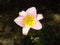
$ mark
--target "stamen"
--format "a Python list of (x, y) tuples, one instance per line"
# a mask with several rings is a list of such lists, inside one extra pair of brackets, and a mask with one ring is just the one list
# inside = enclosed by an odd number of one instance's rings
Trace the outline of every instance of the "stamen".
[(33, 26), (35, 24), (34, 21), (34, 17), (29, 15), (27, 15), (24, 19), (23, 21), (25, 26)]

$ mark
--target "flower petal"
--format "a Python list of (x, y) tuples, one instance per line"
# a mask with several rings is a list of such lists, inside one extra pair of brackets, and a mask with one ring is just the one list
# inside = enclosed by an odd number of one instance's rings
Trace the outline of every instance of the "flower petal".
[(19, 17), (21, 16), (17, 17), (15, 20), (14, 18), (14, 22), (18, 25), (22, 27), (24, 26), (23, 23), (23, 17)]
[(37, 16), (37, 20), (39, 20), (43, 19), (43, 15), (42, 14), (38, 14)]
[(28, 31), (29, 31), (30, 27), (23, 27), (22, 31), (23, 35), (27, 35)]
[(42, 24), (38, 21), (35, 22), (37, 23), (33, 26), (31, 27), (34, 29), (38, 30), (42, 29)]
[(22, 11), (18, 13), (20, 14), (18, 15), (22, 16), (26, 16), (27, 15), (25, 11)]
[(28, 8), (26, 11), (27, 15), (33, 15), (35, 18), (37, 14), (36, 8), (34, 7), (30, 7), (32, 8)]

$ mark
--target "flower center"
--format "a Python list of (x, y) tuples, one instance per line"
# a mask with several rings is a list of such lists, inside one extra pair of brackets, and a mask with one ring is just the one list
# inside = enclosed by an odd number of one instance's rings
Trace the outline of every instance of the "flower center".
[(29, 15), (27, 15), (24, 19), (23, 21), (25, 26), (33, 26), (35, 24), (34, 17)]

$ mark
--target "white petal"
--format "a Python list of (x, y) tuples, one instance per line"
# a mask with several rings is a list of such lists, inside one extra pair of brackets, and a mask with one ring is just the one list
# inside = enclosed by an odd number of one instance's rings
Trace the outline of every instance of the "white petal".
[(26, 11), (26, 12), (28, 15), (32, 15), (32, 16), (36, 17), (37, 13), (37, 11), (35, 7), (30, 7), (32, 8), (28, 8)]
[(32, 28), (38, 30), (42, 29), (42, 24), (38, 21), (36, 21), (36, 24), (30, 28)]
[(37, 20), (39, 20), (43, 19), (43, 15), (42, 14), (38, 14), (37, 16)]
[(27, 15), (25, 11), (22, 11), (18, 13), (20, 14), (18, 15), (22, 16), (26, 16)]
[(15, 17), (14, 21), (16, 24), (22, 27), (24, 26), (23, 23), (23, 17), (20, 17), (20, 16), (16, 18)]
[(30, 28), (31, 27), (23, 27), (22, 31), (23, 35), (27, 35)]

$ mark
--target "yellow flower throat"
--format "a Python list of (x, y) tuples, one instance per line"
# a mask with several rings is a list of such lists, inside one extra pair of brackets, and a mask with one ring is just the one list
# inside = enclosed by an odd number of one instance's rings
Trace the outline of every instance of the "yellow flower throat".
[(35, 24), (34, 17), (29, 15), (27, 15), (24, 19), (23, 21), (25, 26), (29, 26), (29, 27), (34, 25)]

